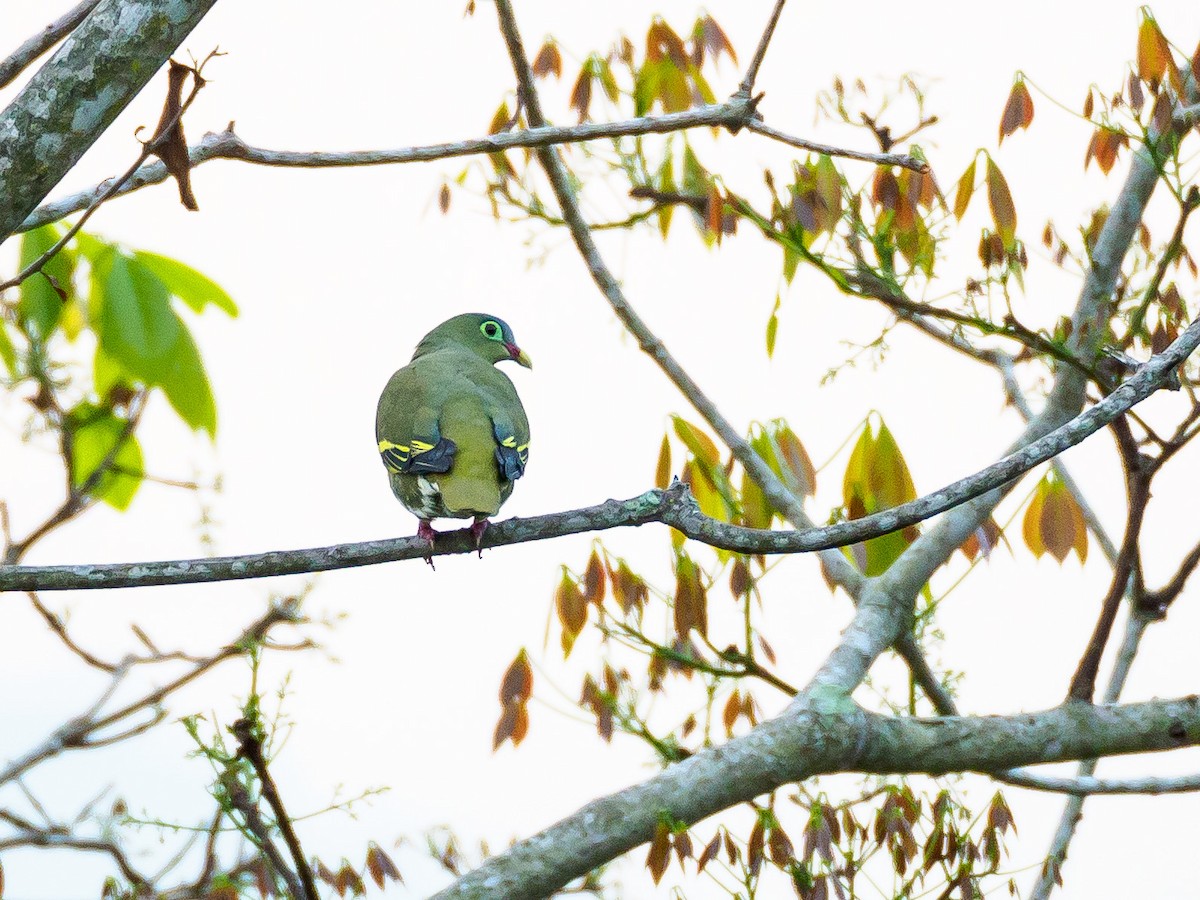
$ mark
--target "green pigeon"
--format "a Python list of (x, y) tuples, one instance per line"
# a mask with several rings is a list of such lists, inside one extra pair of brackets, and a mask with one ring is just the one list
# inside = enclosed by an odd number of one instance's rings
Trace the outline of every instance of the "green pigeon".
[(450, 318), (429, 332), (418, 344), (410, 363), (393, 374), (378, 400), (376, 427), (378, 447), (396, 498), (419, 519), (418, 535), (433, 545), (436, 534), (429, 521), (438, 517), (474, 519), (470, 528), (478, 549), (489, 520), (512, 493), (514, 482), (524, 474), (530, 440), (528, 418), (511, 380), (494, 365), (507, 359), (531, 369), (531, 359), (517, 346), (510, 328), (501, 318), (470, 312)]

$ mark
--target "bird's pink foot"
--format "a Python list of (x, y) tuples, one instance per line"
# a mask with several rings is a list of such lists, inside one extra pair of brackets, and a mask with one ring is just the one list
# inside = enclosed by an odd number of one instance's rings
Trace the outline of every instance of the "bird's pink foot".
[(436, 534), (429, 521), (421, 519), (418, 526), (417, 537), (428, 542), (430, 553), (425, 556), (425, 561), (434, 569), (432, 554), (434, 546)]
[(483, 535), (489, 523), (486, 518), (475, 520), (472, 524), (469, 529), (475, 541), (475, 545), (481, 559), (482, 557), (482, 541)]

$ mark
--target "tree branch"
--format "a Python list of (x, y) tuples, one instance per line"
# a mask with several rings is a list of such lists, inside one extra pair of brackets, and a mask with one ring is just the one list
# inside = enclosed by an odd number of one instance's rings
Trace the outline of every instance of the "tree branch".
[(790, 707), (786, 713), (718, 747), (707, 748), (641, 784), (592, 802), (553, 826), (490, 859), (439, 894), (438, 898), (540, 898), (651, 838), (663, 815), (686, 825), (792, 782), (831, 772), (944, 774), (965, 771), (994, 771), (1015, 766), (1183, 747), (1200, 742), (1200, 698), (1191, 698), (1107, 707), (1071, 703), (1043, 712), (1010, 716), (924, 718), (890, 717), (864, 711), (848, 700)]
[(100, 0), (84, 0), (71, 10), (22, 43), (10, 56), (0, 63), (0, 88), (7, 86), (11, 82), (33, 62), (79, 25), (97, 4)]
[(767, 24), (761, 36), (754, 55), (739, 86), (738, 95), (749, 100), (760, 68), (779, 19), (786, 0), (777, 0)]
[(40, 69), (9, 107), (0, 113), (0, 140), (7, 152), (0, 169), (0, 241), (11, 235), (141, 89), (217, 0), (193, 0), (185, 5), (171, 0), (102, 0), (81, 25), (72, 33), (47, 64)]
[[(207, 134), (188, 150), (191, 169), (211, 160), (224, 159), (274, 167), (297, 168), (330, 168), (404, 164), (486, 154), (517, 148), (535, 148), (626, 136), (674, 132), (699, 127), (722, 127), (733, 130), (753, 124), (753, 111), (739, 101), (732, 101), (659, 116), (647, 116), (606, 123), (589, 122), (567, 127), (544, 125), (455, 142), (403, 148), (360, 151), (327, 151), (305, 152), (267, 149), (248, 145), (233, 130), (232, 123), (225, 131)], [(762, 126), (750, 129), (790, 144), (835, 156), (888, 165), (898, 165), (921, 172), (928, 164), (907, 155), (867, 153), (808, 142)], [(112, 186), (112, 179), (38, 207), (16, 230), (25, 232), (88, 207), (97, 197)], [(111, 196), (117, 197), (166, 180), (170, 175), (160, 161), (141, 166)]]
[[(684, 485), (678, 483), (665, 491), (653, 490), (624, 501), (610, 500), (593, 507), (494, 524), (484, 534), (482, 546), (487, 548), (660, 521), (705, 544), (737, 552), (770, 554), (825, 551), (895, 531), (959, 506), (1008, 483), (1035, 466), (1050, 459), (1106, 425), (1169, 381), (1172, 373), (1200, 344), (1200, 318), (1196, 319), (1164, 352), (1153, 357), (1111, 394), (1064, 425), (976, 473), (914, 501), (860, 519), (793, 531), (765, 531), (721, 522), (701, 514)], [(0, 590), (65, 590), (211, 582), (324, 571), (410, 559), (423, 559), (431, 553), (428, 542), (412, 537), (292, 551), (278, 551), (234, 557), (137, 563), (51, 566), (0, 566)], [(440, 534), (431, 554), (442, 555), (472, 552), (476, 546), (467, 529)], [(776, 479), (777, 487), (791, 497), (790, 504), (807, 521), (801, 505)], [(761, 464), (759, 456), (725, 423), (732, 436)]]
[(1034, 790), (1069, 794), (1081, 797), (1099, 794), (1110, 795), (1183, 793), (1200, 791), (1200, 774), (1171, 777), (1148, 776), (1139, 778), (1119, 779), (1103, 779), (1081, 774), (1070, 777), (1058, 777), (1023, 771), (1015, 771), (997, 777), (1005, 783)]

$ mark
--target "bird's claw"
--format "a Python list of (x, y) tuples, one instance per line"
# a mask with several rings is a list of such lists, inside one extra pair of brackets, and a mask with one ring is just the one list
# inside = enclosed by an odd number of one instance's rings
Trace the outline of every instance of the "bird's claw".
[(432, 556), (437, 532), (433, 529), (429, 522), (425, 520), (420, 520), (417, 533), (417, 537), (428, 542), (430, 553), (424, 557), (425, 561), (430, 565), (431, 569), (435, 569)]
[(473, 522), (469, 529), (474, 539), (479, 558), (482, 558), (482, 541), (483, 535), (489, 523), (487, 519), (481, 519)]

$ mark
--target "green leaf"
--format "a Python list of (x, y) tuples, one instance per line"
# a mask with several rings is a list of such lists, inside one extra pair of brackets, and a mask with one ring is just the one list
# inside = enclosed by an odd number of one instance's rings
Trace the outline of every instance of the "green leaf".
[(157, 254), (143, 251), (135, 251), (133, 255), (135, 260), (158, 278), (170, 293), (184, 301), (191, 309), (198, 313), (203, 311), (206, 305), (211, 303), (232, 317), (239, 315), (237, 305), (227, 292), (207, 276), (177, 260)]
[[(94, 279), (92, 305), (99, 341), (104, 350), (134, 375), (151, 383), (157, 383), (171, 366), (171, 356), (184, 329), (182, 323), (170, 305), (170, 294), (163, 282), (141, 264), (119, 252), (113, 252), (102, 262), (98, 279)], [(100, 288), (98, 297), (96, 293), (97, 282)]]
[[(75, 263), (74, 253), (65, 248), (47, 261), (40, 273), (35, 273), (21, 283), (17, 310), (19, 322), (39, 338), (45, 341), (58, 325), (65, 302), (48, 279), (53, 279), (69, 298), (72, 292)], [(49, 250), (62, 236), (56, 225), (49, 224), (25, 233), (21, 240), (19, 266), (22, 271)]]
[(216, 413), (214, 397), (195, 343), (187, 329), (182, 327), (168, 366), (157, 383), (162, 389), (171, 405), (187, 425), (196, 430), (204, 430), (212, 438), (216, 436)]
[[(870, 424), (866, 424), (851, 454), (843, 480), (843, 500), (848, 518), (855, 519), (898, 505), (915, 497), (915, 490), (906, 464), (894, 439), (886, 425), (881, 420), (878, 433), (873, 434)], [(847, 554), (869, 578), (881, 574), (898, 558), (919, 533), (915, 526), (878, 537), (846, 549)]]
[(93, 384), (96, 395), (103, 400), (115, 386), (128, 381), (128, 374), (120, 364), (103, 350), (101, 346), (97, 345), (93, 363)]
[(16, 376), (16, 353), (15, 348), (7, 331), (6, 323), (0, 319), (0, 360), (2, 360), (10, 376)]
[[(673, 156), (669, 148), (658, 171), (657, 186), (659, 191), (666, 194), (674, 194), (678, 192), (674, 177)], [(670, 203), (664, 203), (659, 208), (657, 213), (660, 232), (664, 240), (667, 238), (674, 209), (674, 205)]]
[(767, 324), (766, 331), (766, 349), (768, 358), (772, 358), (774, 352), (776, 341), (778, 325), (778, 313), (780, 308), (781, 302), (780, 296), (777, 294), (772, 312)]
[(691, 453), (707, 467), (711, 468), (720, 467), (720, 452), (716, 445), (708, 435), (699, 428), (678, 416), (673, 415), (672, 419), (676, 433)]
[(84, 403), (69, 412), (70, 421), (80, 423), (73, 429), (72, 452), (73, 485), (77, 488), (85, 484), (100, 467), (118, 445), (109, 469), (100, 476), (88, 493), (122, 511), (127, 509), (143, 479), (143, 459), (139, 444), (133, 435), (124, 436), (127, 423), (108, 410)]
[(659, 89), (659, 68), (655, 63), (645, 62), (636, 73), (634, 84), (634, 115), (638, 117), (646, 115), (657, 97)]

